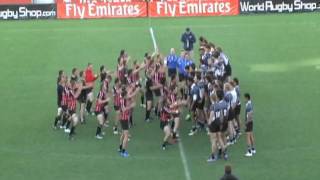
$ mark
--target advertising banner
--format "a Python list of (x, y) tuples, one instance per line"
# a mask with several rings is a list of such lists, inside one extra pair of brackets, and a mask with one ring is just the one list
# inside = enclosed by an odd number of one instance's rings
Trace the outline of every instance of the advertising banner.
[(184, 0), (186, 1), (180, 0), (170, 0), (164, 1), (158, 0), (154, 0), (149, 2), (149, 17), (171, 17), (194, 16), (216, 16), (235, 15), (239, 15), (239, 0)]
[(52, 19), (56, 18), (57, 13), (55, 4), (49, 4), (35, 5), (29, 4), (31, 5), (1, 5), (0, 8), (0, 20), (14, 20), (39, 19)]
[(32, 4), (32, 0), (0, 0), (0, 4), (8, 5), (19, 4)]
[(147, 17), (147, 3), (143, 1), (134, 1), (120, 2), (98, 1), (92, 1), (80, 0), (76, 1), (75, 0), (68, 2), (64, 2), (58, 1), (57, 5), (58, 13), (58, 19), (77, 19), (100, 18), (119, 18), (140, 17)]
[(302, 12), (311, 12), (315, 11), (320, 10), (320, 0), (240, 0), (240, 12), (241, 14), (252, 13), (283, 13)]

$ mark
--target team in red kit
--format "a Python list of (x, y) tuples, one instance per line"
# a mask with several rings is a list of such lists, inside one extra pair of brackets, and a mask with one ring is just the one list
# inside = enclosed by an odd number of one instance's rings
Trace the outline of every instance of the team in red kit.
[[(100, 71), (96, 75), (92, 63), (88, 63), (87, 67), (82, 71), (74, 67), (69, 78), (64, 70), (58, 71), (57, 86), (57, 93), (58, 111), (53, 124), (54, 129), (63, 129), (67, 133), (70, 140), (74, 140), (76, 136), (76, 127), (80, 124), (87, 124), (87, 116), (95, 116), (97, 121), (96, 132), (91, 134), (98, 140), (102, 140), (106, 136), (105, 129), (111, 126), (114, 135), (120, 135), (118, 153), (123, 157), (129, 157), (128, 151), (130, 135), (130, 129), (135, 127), (137, 121), (142, 119), (135, 119), (133, 111), (140, 108), (145, 110), (145, 123), (158, 121), (163, 132), (163, 140), (160, 147), (164, 150), (168, 149), (168, 145), (174, 144), (179, 141), (179, 130), (184, 120), (192, 120), (192, 126), (187, 136), (202, 135), (198, 132), (208, 135), (211, 149), (207, 162), (213, 162), (219, 159), (228, 159), (228, 148), (236, 143), (241, 134), (241, 129), (243, 125), (247, 136), (248, 150), (244, 155), (250, 157), (256, 154), (253, 132), (253, 107), (250, 94), (246, 93), (245, 119), (242, 125), (240, 118), (241, 107), (240, 96), (240, 82), (238, 78), (232, 76), (231, 62), (221, 47), (215, 45), (204, 38), (200, 37), (199, 62), (195, 62), (193, 58), (193, 51), (184, 50), (178, 56), (175, 49), (171, 48), (169, 54), (165, 56), (159, 53), (145, 54), (140, 64), (137, 60), (131, 62), (130, 57), (124, 49), (120, 51), (115, 71), (107, 70), (105, 66), (100, 66)], [(94, 96), (94, 91), (96, 87), (98, 93)], [(114, 116), (108, 116), (112, 110)]]

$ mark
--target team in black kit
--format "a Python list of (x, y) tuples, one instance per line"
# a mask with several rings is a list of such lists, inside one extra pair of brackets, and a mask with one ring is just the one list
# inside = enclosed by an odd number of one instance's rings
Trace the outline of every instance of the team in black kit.
[[(58, 111), (53, 124), (54, 129), (63, 129), (71, 141), (76, 137), (76, 128), (79, 123), (86, 124), (88, 116), (96, 116), (97, 126), (94, 137), (100, 141), (105, 135), (104, 129), (111, 125), (114, 135), (120, 134), (119, 146), (118, 151), (122, 157), (129, 157), (128, 148), (129, 140), (131, 136), (130, 129), (134, 128), (136, 119), (133, 115), (139, 95), (141, 108), (145, 108), (145, 115), (144, 119), (145, 123), (159, 121), (161, 130), (164, 135), (160, 146), (164, 150), (168, 149), (168, 145), (177, 143), (179, 139), (179, 130), (183, 122), (182, 115), (186, 115), (185, 120), (193, 120), (188, 136), (193, 136), (204, 132), (209, 136), (211, 151), (207, 162), (213, 162), (221, 158), (228, 160), (228, 148), (237, 142), (241, 134), (241, 125), (244, 124), (247, 137), (248, 150), (244, 156), (251, 157), (256, 153), (253, 131), (253, 106), (250, 94), (246, 93), (245, 119), (243, 124), (240, 119), (241, 105), (240, 80), (232, 75), (231, 62), (222, 49), (207, 41), (204, 37), (200, 37), (200, 58), (198, 63), (194, 62), (189, 51), (182, 51), (181, 55), (177, 55), (175, 49), (171, 47), (169, 55), (165, 57), (159, 53), (149, 54), (145, 52), (144, 59), (141, 63), (135, 60), (132, 64), (126, 50), (121, 50), (118, 59), (118, 63), (115, 71), (109, 71), (102, 65), (98, 74), (94, 74), (93, 64), (89, 63), (83, 72), (77, 68), (73, 68), (69, 78), (63, 70), (59, 70), (57, 81), (57, 99)], [(99, 87), (96, 98), (94, 98), (94, 87)], [(109, 113), (115, 111), (115, 116), (110, 118)]]

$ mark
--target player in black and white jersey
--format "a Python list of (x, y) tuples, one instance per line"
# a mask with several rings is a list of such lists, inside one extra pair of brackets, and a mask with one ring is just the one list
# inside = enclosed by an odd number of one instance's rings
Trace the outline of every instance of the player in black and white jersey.
[(230, 83), (225, 83), (224, 86), (225, 97), (224, 98), (225, 100), (228, 104), (228, 126), (229, 138), (228, 145), (234, 144), (236, 140), (236, 136), (234, 125), (235, 111), (236, 101), (236, 97), (237, 99), (236, 93), (234, 89)]
[(222, 124), (226, 119), (228, 110), (227, 111), (228, 105), (223, 99), (224, 98), (223, 91), (217, 91), (217, 93), (211, 96), (212, 98), (213, 104), (211, 107), (210, 116), (208, 120), (209, 128), (209, 133), (211, 144), (211, 154), (207, 162), (213, 162), (217, 160), (219, 155), (216, 154), (218, 149), (219, 146), (223, 152), (223, 156), (226, 161), (228, 158), (226, 146), (222, 138), (221, 134), (221, 130), (220, 128)]
[(224, 75), (224, 80), (229, 81), (232, 74), (232, 70), (230, 61), (228, 57), (223, 51), (221, 47), (216, 47), (216, 52), (220, 53), (219, 54), (219, 58), (221, 62), (222, 60), (224, 67), (225, 70)]
[(253, 132), (253, 107), (250, 94), (249, 93), (245, 93), (244, 95), (246, 104), (245, 114), (245, 118), (246, 130), (245, 129), (247, 136), (247, 145), (248, 147), (247, 152), (245, 155), (246, 157), (250, 157), (256, 154), (256, 150), (254, 146), (255, 142)]
[(239, 82), (238, 78), (233, 78), (233, 85), (237, 95), (237, 101), (235, 109), (235, 119), (237, 126), (238, 127), (234, 130), (236, 130), (236, 135), (238, 139), (241, 133), (240, 129), (241, 129), (240, 113), (241, 111), (241, 105), (240, 96), (241, 98), (240, 89)]

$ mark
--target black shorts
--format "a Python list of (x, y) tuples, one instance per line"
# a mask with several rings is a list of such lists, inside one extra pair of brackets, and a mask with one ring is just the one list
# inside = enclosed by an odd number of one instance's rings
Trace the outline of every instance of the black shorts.
[(172, 116), (172, 118), (179, 118), (180, 117), (180, 113), (173, 113)]
[(82, 92), (81, 93), (80, 95), (77, 99), (79, 103), (85, 103), (87, 99), (87, 94)]
[(177, 70), (175, 69), (170, 69), (169, 67), (168, 72), (168, 76), (171, 77), (176, 76)]
[(120, 122), (122, 130), (128, 130), (129, 128), (129, 121), (127, 120), (120, 120)]
[(185, 80), (186, 79), (184, 74), (180, 74), (180, 72), (178, 76), (179, 78), (179, 82), (181, 82)]
[(145, 94), (146, 100), (147, 101), (153, 101), (153, 94), (151, 93), (147, 93)]
[(86, 90), (86, 94), (88, 94), (93, 91), (93, 88), (89, 88)]
[(252, 132), (253, 130), (253, 122), (252, 121), (247, 123), (246, 122), (246, 127), (245, 132)]
[(228, 128), (228, 121), (226, 121), (224, 120), (220, 125), (220, 131), (222, 132), (226, 132)]
[(154, 89), (154, 93), (156, 97), (160, 97), (161, 96), (161, 92), (160, 89), (156, 89), (155, 91)]
[(228, 114), (228, 121), (230, 121), (234, 119), (235, 117), (235, 110), (231, 108), (230, 107)]
[(68, 109), (67, 106), (68, 105), (62, 105), (61, 107), (64, 113), (66, 113)]
[(201, 110), (203, 110), (204, 109), (205, 101), (203, 98), (200, 103), (199, 101), (197, 107), (197, 108)]
[(75, 110), (68, 110), (69, 115), (71, 116), (76, 113)]
[(225, 76), (231, 76), (232, 74), (232, 69), (230, 63), (229, 64), (225, 66)]
[(120, 110), (120, 106), (118, 106), (114, 105), (114, 109), (115, 111), (119, 111)]
[(237, 105), (236, 104), (235, 110), (235, 114), (236, 116), (240, 115), (241, 109), (241, 104)]
[(212, 122), (209, 126), (209, 131), (212, 133), (220, 132), (220, 120), (216, 120)]
[(160, 121), (160, 129), (162, 129), (163, 130), (165, 126), (167, 126), (169, 124), (168, 121)]

